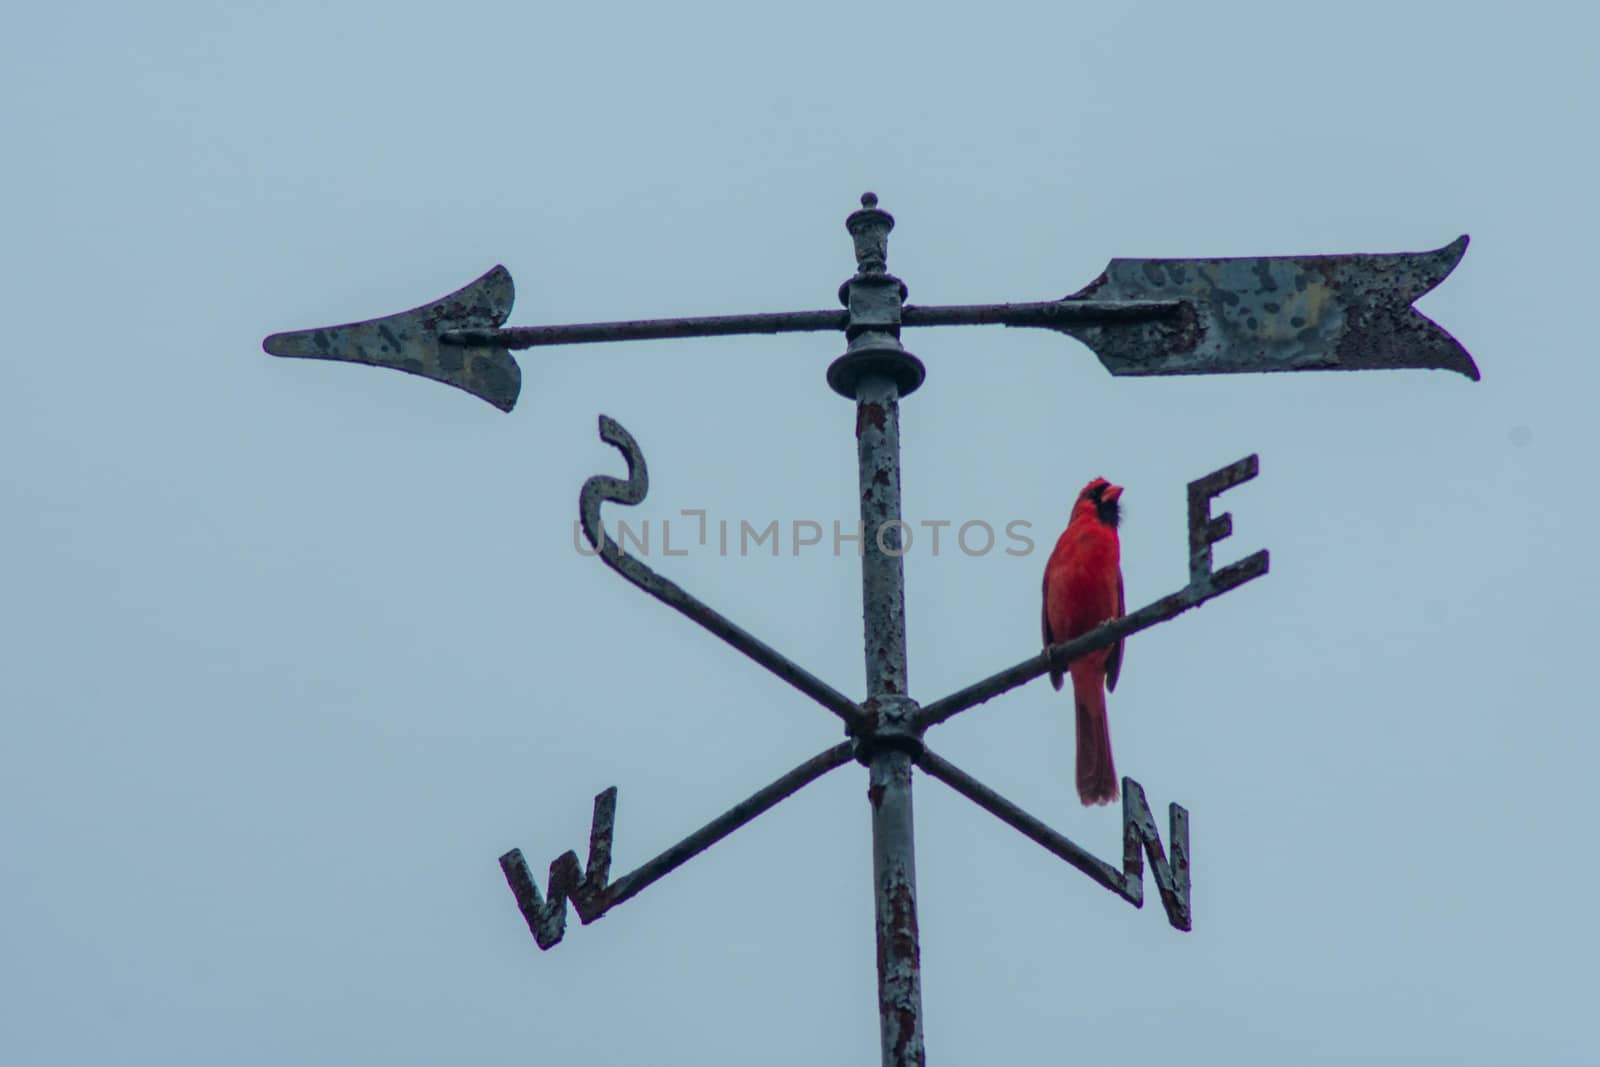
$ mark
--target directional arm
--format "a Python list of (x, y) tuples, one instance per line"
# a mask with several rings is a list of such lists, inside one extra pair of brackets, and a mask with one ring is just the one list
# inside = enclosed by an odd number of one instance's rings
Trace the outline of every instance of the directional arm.
[(565, 931), (566, 905), (569, 900), (586, 926), (818, 778), (853, 759), (854, 744), (846, 740), (806, 761), (633, 871), (612, 882), (608, 882), (614, 831), (617, 791), (613, 786), (595, 797), (587, 868), (579, 867), (576, 852), (568, 851), (551, 863), (546, 893), (541, 895), (522, 850), (513, 848), (500, 857), (500, 865), (515, 899), (539, 947), (546, 950), (562, 940)]
[(648, 494), (648, 472), (642, 452), (633, 437), (617, 421), (602, 415), (599, 421), (600, 437), (623, 453), (628, 463), (627, 480), (599, 475), (586, 480), (580, 494), (580, 514), (584, 534), (606, 564), (631, 583), (698, 624), (839, 716), (852, 729), (860, 728), (863, 718), (859, 706), (853, 701), (624, 551), (604, 529), (599, 510), (605, 501), (637, 506)]
[(1142, 907), (1144, 855), (1150, 855), (1157, 885), (1170, 924), (1186, 932), (1193, 926), (1190, 901), (1188, 811), (1176, 804), (1170, 805), (1170, 840), (1173, 859), (1169, 862), (1141, 785), (1130, 778), (1122, 778), (1124, 843), (1123, 865), (1120, 870), (1095, 856), (954, 765), (924, 748), (912, 757), (919, 767), (1097, 882), (1137, 907)]
[(1208, 586), (1191, 585), (1125, 616), (1104, 624), (1075, 639), (1050, 646), (1044, 651), (924, 707), (917, 717), (919, 727), (933, 726), (1047, 673), (1053, 667), (1062, 671), (1073, 660), (1099, 649), (1107, 647), (1128, 636), (1168, 620), (1267, 572), (1269, 559), (1265, 550), (1216, 572)]
[(1111, 620), (1074, 639), (1049, 646), (1040, 653), (924, 707), (917, 715), (917, 728), (925, 729), (1043, 675), (1051, 669), (1064, 670), (1072, 660), (1113, 644), (1127, 636), (1161, 623), (1268, 572), (1270, 554), (1265, 550), (1213, 572), (1211, 546), (1232, 533), (1231, 515), (1210, 516), (1210, 500), (1225, 490), (1257, 476), (1259, 460), (1255, 454), (1189, 483), (1189, 560), (1191, 580), (1185, 588), (1118, 619)]

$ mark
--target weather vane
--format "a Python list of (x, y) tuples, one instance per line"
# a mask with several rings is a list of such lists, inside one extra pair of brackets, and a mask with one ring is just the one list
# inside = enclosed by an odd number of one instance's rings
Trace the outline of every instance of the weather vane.
[(989, 324), (1050, 328), (1085, 342), (1114, 376), (1392, 368), (1445, 368), (1478, 379), (1477, 367), (1455, 339), (1410, 305), (1446, 277), (1465, 253), (1466, 236), (1432, 252), (1304, 257), (1114, 260), (1096, 281), (1060, 301), (922, 307), (906, 304), (907, 286), (887, 271), (887, 239), (894, 221), (869, 192), (847, 221), (858, 269), (839, 289), (845, 309), (550, 326), (504, 327), (514, 297), (510, 274), (499, 266), (450, 296), (404, 313), (352, 324), (271, 335), (263, 345), (273, 355), (355, 362), (398, 369), (456, 386), (509, 412), (520, 392), (521, 372), (509, 350), (556, 344), (823, 330), (844, 331), (847, 350), (827, 368), (827, 384), (857, 405), (866, 699), (857, 701), (818, 678), (626, 552), (602, 526), (602, 504), (639, 505), (648, 494), (648, 468), (636, 440), (615, 420), (600, 416), (600, 437), (624, 455), (627, 477), (590, 477), (579, 494), (582, 531), (603, 562), (632, 584), (706, 629), (839, 717), (848, 739), (814, 756), (649, 861), (613, 881), (610, 876), (617, 789), (596, 796), (586, 865), (570, 850), (552, 862), (543, 894), (519, 848), (499, 858), (506, 880), (538, 946), (546, 950), (563, 938), (568, 903), (587, 925), (819, 777), (853, 760), (866, 766), (873, 839), (880, 1030), (884, 1065), (924, 1064), (912, 809), (912, 766), (940, 780), (1135, 906), (1142, 906), (1146, 855), (1170, 924), (1191, 929), (1188, 812), (1171, 803), (1166, 846), (1139, 783), (1121, 779), (1123, 850), (1120, 865), (1101, 860), (933, 752), (924, 741), (929, 728), (1049, 672), (1058, 676), (1073, 664), (1268, 572), (1266, 550), (1217, 570), (1212, 546), (1232, 533), (1231, 515), (1210, 513), (1214, 497), (1258, 474), (1255, 454), (1188, 484), (1189, 583), (1168, 596), (1108, 621), (925, 706), (912, 699), (908, 682), (901, 537), (899, 402), (923, 383), (925, 366), (900, 344), (902, 327)]

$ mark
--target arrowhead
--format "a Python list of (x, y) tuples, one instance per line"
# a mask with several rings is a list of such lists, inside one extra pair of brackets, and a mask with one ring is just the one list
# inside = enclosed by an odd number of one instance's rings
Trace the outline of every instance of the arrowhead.
[(1113, 260), (1102, 277), (1068, 300), (1184, 300), (1194, 312), (1188, 322), (1069, 327), (1066, 331), (1089, 345), (1113, 375), (1157, 375), (1333, 369), (1428, 368), (1454, 370), (1477, 381), (1480, 373), (1470, 356), (1448, 332), (1410, 306), (1412, 302), (1439, 284), (1461, 260), (1469, 241), (1465, 234), (1449, 245), (1429, 252), (1368, 255), (1218, 259)]
[(264, 351), (277, 356), (343, 361), (392, 368), (452, 385), (485, 400), (504, 411), (512, 410), (520, 390), (520, 369), (506, 348), (494, 346), (473, 347), (440, 343), (439, 334), (447, 330), (490, 329), (502, 326), (509, 314), (515, 294), (511, 276), (503, 266), (497, 266), (478, 279), (440, 300), (399, 314), (355, 323), (270, 335), (263, 343)]

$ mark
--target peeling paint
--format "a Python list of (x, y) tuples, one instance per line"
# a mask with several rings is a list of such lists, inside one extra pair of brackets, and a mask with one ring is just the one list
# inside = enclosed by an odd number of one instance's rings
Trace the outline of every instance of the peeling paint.
[(511, 411), (520, 392), (521, 374), (519, 366), (504, 346), (492, 341), (473, 348), (443, 342), (441, 331), (463, 329), (492, 329), (505, 323), (515, 295), (510, 273), (502, 266), (497, 266), (462, 289), (439, 300), (399, 314), (337, 326), (273, 334), (262, 343), (265, 351), (276, 356), (350, 362), (390, 368), (439, 381), (478, 396), (504, 411)]
[(1183, 301), (1195, 316), (1187, 327), (1176, 320), (1062, 325), (1056, 327), (1087, 343), (1113, 375), (1154, 375), (1402, 368), (1454, 370), (1476, 381), (1480, 372), (1468, 353), (1450, 334), (1410, 305), (1449, 275), (1464, 255), (1469, 240), (1464, 236), (1438, 250), (1413, 253), (1215, 259), (1113, 260), (1101, 277), (1064, 302), (1091, 308), (1101, 302)]

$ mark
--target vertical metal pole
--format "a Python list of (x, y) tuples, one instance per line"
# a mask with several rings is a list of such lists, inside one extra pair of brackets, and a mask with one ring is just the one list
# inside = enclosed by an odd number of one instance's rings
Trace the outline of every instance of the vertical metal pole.
[[(916, 708), (906, 697), (906, 657), (899, 477), (898, 390), (892, 379), (868, 374), (858, 384), (858, 444), (863, 532), (863, 603), (868, 706), (885, 741), (908, 726)], [(917, 921), (911, 760), (906, 750), (878, 745), (868, 759), (876, 899), (876, 938), (882, 1060), (885, 1067), (904, 1067), (926, 1063), (921, 1022), (920, 951)]]
[(905, 286), (885, 271), (887, 236), (894, 219), (876, 207), (876, 197), (868, 193), (847, 224), (856, 244), (858, 272), (840, 291), (850, 312), (847, 352), (830, 367), (827, 380), (838, 393), (856, 400), (859, 473), (867, 728), (859, 739), (859, 755), (868, 766), (874, 861), (877, 962), (882, 1062), (886, 1067), (920, 1067), (926, 1063), (921, 1014), (920, 957), (916, 902), (911, 755), (920, 745), (914, 703), (908, 698), (899, 451), (899, 399), (920, 385), (924, 372), (921, 363), (901, 347), (898, 336)]

